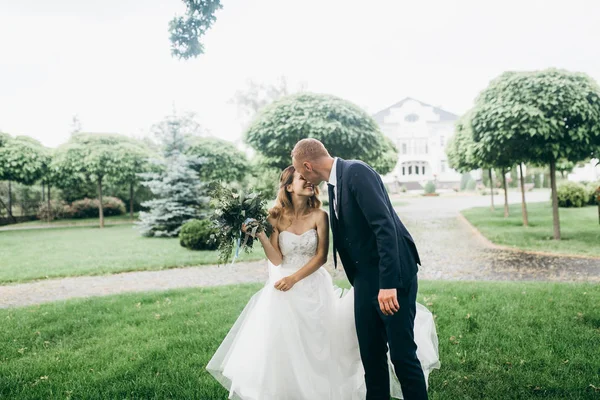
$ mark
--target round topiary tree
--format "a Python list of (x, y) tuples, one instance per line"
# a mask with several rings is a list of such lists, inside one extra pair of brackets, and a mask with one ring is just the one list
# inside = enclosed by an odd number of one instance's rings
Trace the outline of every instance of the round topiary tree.
[(301, 93), (283, 98), (264, 108), (251, 123), (245, 134), (245, 139), (248, 144), (264, 156), (268, 164), (279, 169), (283, 169), (291, 164), (290, 151), (298, 141), (304, 138), (314, 138), (320, 140), (334, 156), (349, 159), (358, 159), (378, 167), (380, 174), (390, 173), (396, 163), (381, 163), (381, 157), (390, 158), (389, 153), (396, 151), (385, 138), (374, 119), (356, 105), (335, 96), (321, 94)]
[(486, 158), (510, 155), (511, 165), (529, 162), (538, 165), (549, 165), (552, 194), (554, 235), (555, 240), (560, 240), (560, 228), (556, 182), (556, 172), (562, 162), (566, 171), (570, 167), (566, 162), (574, 163), (590, 158), (600, 145), (600, 88), (594, 80), (585, 74), (553, 69), (540, 71), (522, 72), (506, 72), (492, 82), (478, 97), (472, 121), (475, 141), (480, 143), (479, 148)]
[(201, 137), (195, 136), (189, 138), (189, 145), (185, 153), (201, 158), (204, 161), (195, 168), (203, 181), (208, 181), (239, 182), (244, 178), (248, 170), (248, 161), (245, 154), (236, 148), (232, 142), (212, 137)]

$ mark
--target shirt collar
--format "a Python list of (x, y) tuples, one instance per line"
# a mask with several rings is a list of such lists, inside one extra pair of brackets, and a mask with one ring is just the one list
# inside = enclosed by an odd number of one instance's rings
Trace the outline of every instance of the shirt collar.
[(336, 186), (337, 184), (337, 174), (336, 176), (337, 170), (337, 162), (338, 158), (336, 157), (335, 156), (332, 167), (328, 181), (327, 181), (329, 185)]

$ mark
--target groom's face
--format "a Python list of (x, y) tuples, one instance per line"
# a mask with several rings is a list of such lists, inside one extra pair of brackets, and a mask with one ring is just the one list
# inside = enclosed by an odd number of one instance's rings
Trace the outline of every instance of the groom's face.
[(322, 180), (319, 176), (314, 170), (312, 164), (308, 161), (304, 160), (300, 160), (294, 157), (292, 160), (295, 170), (301, 174), (305, 179), (311, 183), (316, 186), (320, 184)]

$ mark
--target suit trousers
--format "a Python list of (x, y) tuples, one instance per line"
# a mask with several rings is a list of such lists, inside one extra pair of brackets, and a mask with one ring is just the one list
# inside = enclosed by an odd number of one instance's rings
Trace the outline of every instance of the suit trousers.
[(390, 400), (390, 388), (387, 353), (389, 344), (390, 357), (401, 386), (404, 400), (420, 400), (428, 398), (425, 380), (421, 365), (416, 353), (417, 347), (414, 340), (414, 322), (416, 311), (416, 299), (418, 287), (418, 281), (416, 275), (403, 291), (398, 289), (398, 301), (401, 309), (392, 316), (386, 316), (381, 310), (377, 299), (379, 291), (370, 280), (362, 278), (359, 273), (354, 279), (355, 309), (355, 321), (361, 356), (365, 372), (365, 377), (367, 392), (366, 400)]

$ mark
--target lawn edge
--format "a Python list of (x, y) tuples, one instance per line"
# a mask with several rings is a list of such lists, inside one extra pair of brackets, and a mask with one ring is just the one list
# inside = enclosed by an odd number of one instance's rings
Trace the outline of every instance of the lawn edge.
[[(458, 215), (458, 220), (467, 225), (478, 238), (489, 248), (497, 250), (511, 251), (511, 252), (534, 255), (548, 256), (566, 258), (575, 258), (595, 260), (600, 260), (600, 256), (585, 255), (574, 253), (567, 253), (549, 252), (530, 250), (520, 248), (497, 244), (493, 242), (488, 238), (473, 224), (465, 217), (462, 209)], [(478, 208), (477, 206), (472, 208)]]

